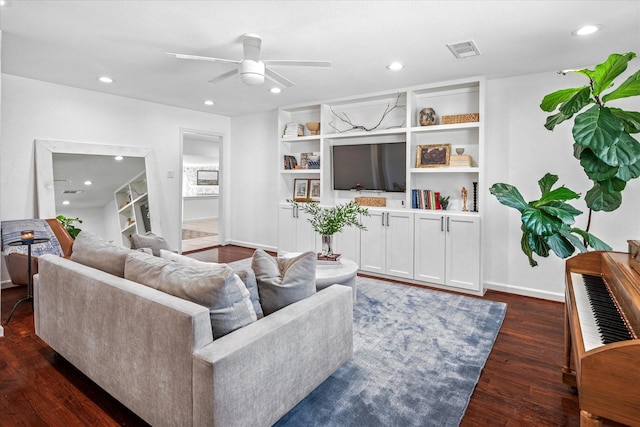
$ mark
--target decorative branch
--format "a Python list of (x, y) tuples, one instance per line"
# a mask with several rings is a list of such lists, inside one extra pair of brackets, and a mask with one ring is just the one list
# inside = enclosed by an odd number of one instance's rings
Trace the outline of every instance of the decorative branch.
[[(355, 130), (360, 130), (368, 132), (375, 130), (380, 126), (386, 117), (389, 113), (397, 108), (406, 109), (406, 105), (399, 105), (400, 96), (399, 92), (394, 103), (389, 102), (386, 107), (380, 119), (376, 125), (372, 127), (368, 128), (363, 125), (358, 125), (354, 124), (349, 116), (345, 112), (339, 113), (341, 114), (335, 112), (332, 107), (329, 107), (333, 115), (344, 123), (348, 124), (351, 128), (345, 130), (341, 130), (334, 126), (332, 121), (328, 125), (339, 133), (347, 132)], [(404, 126), (406, 120), (405, 120), (399, 125), (390, 127), (386, 129), (389, 129)]]

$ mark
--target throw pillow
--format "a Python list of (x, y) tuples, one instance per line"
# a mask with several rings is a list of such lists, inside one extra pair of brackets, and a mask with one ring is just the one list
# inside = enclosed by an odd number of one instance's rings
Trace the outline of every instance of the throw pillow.
[(124, 277), (126, 256), (130, 252), (130, 249), (115, 245), (104, 240), (100, 237), (87, 231), (81, 231), (77, 236), (74, 242), (71, 256), (71, 260), (103, 271), (119, 277)]
[(153, 288), (174, 296), (205, 306), (209, 309), (212, 329), (214, 339), (219, 338), (256, 320), (256, 315), (249, 300), (246, 288), (244, 297), (238, 282), (242, 283), (233, 273), (229, 267), (223, 264), (216, 266), (212, 265), (205, 268), (188, 266), (140, 252), (133, 251), (126, 257), (125, 278)]
[[(252, 271), (250, 272), (242, 270), (234, 270), (234, 272), (242, 282), (241, 288), (248, 290), (251, 303), (254, 311), (258, 319), (263, 318), (263, 312), (260, 304), (258, 291), (255, 276)], [(165, 259), (185, 265), (205, 268), (210, 266), (215, 267), (223, 265), (218, 263), (210, 262), (205, 262), (189, 257), (169, 251), (161, 249), (160, 252), (160, 257)]]
[(150, 248), (154, 256), (160, 256), (160, 250), (163, 249), (167, 250), (169, 249), (168, 245), (166, 241), (163, 237), (158, 236), (151, 232), (148, 232), (143, 235), (137, 234), (133, 234), (131, 237), (131, 248), (133, 249)]
[(288, 305), (313, 295), (316, 291), (315, 283), (316, 261), (316, 254), (312, 252), (306, 252), (293, 258), (274, 258), (261, 249), (257, 249), (253, 255), (251, 265), (256, 277), (261, 304), (265, 315), (270, 314)]

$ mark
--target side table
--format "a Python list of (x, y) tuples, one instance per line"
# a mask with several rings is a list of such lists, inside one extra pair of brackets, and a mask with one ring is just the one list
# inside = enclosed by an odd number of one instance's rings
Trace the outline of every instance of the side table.
[(5, 324), (8, 324), (12, 317), (18, 305), (25, 301), (31, 301), (32, 311), (33, 309), (33, 280), (31, 264), (31, 245), (38, 244), (47, 242), (51, 239), (47, 238), (33, 238), (35, 239), (24, 240), (8, 243), (9, 246), (21, 246), (25, 245), (28, 247), (27, 252), (28, 275), (27, 290), (27, 296), (17, 301), (12, 309), (8, 318)]
[(356, 276), (359, 266), (353, 261), (342, 257), (338, 262), (329, 264), (323, 264), (319, 263), (316, 268), (316, 289), (319, 291), (334, 284), (338, 284), (351, 287), (353, 292), (353, 301), (355, 305), (357, 295), (356, 280)]

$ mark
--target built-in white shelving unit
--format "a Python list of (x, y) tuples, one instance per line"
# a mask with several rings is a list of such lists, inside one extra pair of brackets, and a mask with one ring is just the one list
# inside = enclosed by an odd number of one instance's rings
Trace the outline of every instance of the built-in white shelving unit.
[(118, 189), (114, 194), (123, 245), (130, 248), (130, 237), (134, 234), (144, 234), (151, 230), (149, 218), (149, 212), (148, 193), (146, 177), (146, 173), (143, 172), (131, 180)]
[[(320, 203), (326, 205), (346, 202), (358, 196), (385, 197), (388, 206), (369, 210), (399, 211), (413, 215), (429, 213), (442, 216), (442, 222), (449, 224), (449, 229), (457, 223), (451, 219), (467, 216), (472, 219), (466, 227), (477, 228), (477, 241), (472, 241), (471, 247), (479, 248), (484, 185), (484, 78), (471, 78), (319, 102), (280, 108), (278, 114), (278, 148), (280, 164), (278, 186), (279, 203), (284, 204), (292, 197), (296, 180), (303, 179), (320, 180)], [(334, 190), (332, 180), (332, 147), (339, 145), (390, 143), (406, 141), (406, 191), (382, 193)], [(457, 155), (456, 149), (464, 149), (464, 155), (471, 156), (472, 163), (468, 166), (419, 167), (418, 156), (421, 146), (431, 146), (449, 143), (451, 156)], [(451, 198), (447, 211), (418, 209), (412, 207), (412, 189), (429, 190)], [(479, 250), (475, 259), (469, 260), (473, 265), (472, 274), (463, 274), (465, 278), (464, 291), (482, 294)], [(299, 166), (304, 152), (319, 157), (319, 169), (287, 169), (286, 156), (293, 156)], [(306, 125), (307, 121), (321, 123), (319, 135), (312, 135), (305, 125), (303, 136), (284, 136), (285, 126), (291, 123)], [(419, 113), (423, 108), (434, 108), (438, 119), (433, 126), (420, 126)], [(442, 116), (453, 116), (477, 113), (480, 120), (460, 123), (443, 124)], [(463, 186), (467, 191), (467, 211), (462, 212), (463, 204), (461, 193)], [(456, 287), (455, 282), (440, 279), (435, 286)], [(426, 260), (414, 260), (415, 268), (428, 269)], [(426, 276), (414, 271), (409, 278), (422, 282)], [(414, 243), (426, 237), (419, 234), (417, 225), (414, 229)], [(448, 251), (446, 263), (450, 263), (455, 254)], [(371, 130), (351, 129), (358, 126), (375, 129)], [(425, 252), (415, 250), (411, 256)], [(285, 232), (289, 227), (281, 227), (281, 233)], [(474, 199), (474, 187), (477, 191)]]

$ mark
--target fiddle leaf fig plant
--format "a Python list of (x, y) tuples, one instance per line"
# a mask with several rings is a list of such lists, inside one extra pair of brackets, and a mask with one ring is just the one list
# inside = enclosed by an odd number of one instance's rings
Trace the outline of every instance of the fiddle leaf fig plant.
[[(559, 258), (566, 258), (572, 255), (576, 249), (587, 252), (587, 246), (602, 250), (611, 250), (609, 246), (593, 235), (584, 230), (572, 227), (575, 222), (575, 217), (583, 213), (566, 202), (570, 200), (581, 198), (579, 194), (563, 186), (553, 189), (553, 187), (558, 180), (558, 176), (547, 173), (538, 183), (541, 191), (541, 198), (527, 203), (517, 188), (509, 184), (497, 183), (490, 188), (490, 192), (504, 205), (518, 210), (521, 214), (521, 228), (522, 232), (521, 243), (522, 250), (528, 258), (530, 266), (535, 268), (538, 264), (532, 255), (536, 254), (542, 257), (547, 257), (552, 250)], [(581, 238), (587, 243), (584, 245)]]
[(588, 178), (593, 182), (593, 187), (585, 194), (585, 201), (589, 209), (595, 211), (614, 211), (622, 204), (622, 194), (627, 182), (640, 176), (640, 144), (631, 134), (640, 132), (640, 112), (630, 111), (611, 107), (606, 104), (614, 100), (640, 95), (640, 71), (635, 72), (621, 84), (614, 88), (614, 80), (627, 69), (628, 62), (637, 56), (633, 51), (625, 54), (611, 54), (605, 62), (595, 66), (594, 70), (584, 69), (571, 72), (583, 75), (589, 80), (588, 84), (580, 87), (559, 90), (545, 96), (539, 106), (543, 111), (556, 113), (547, 118), (545, 126), (548, 130), (554, 130), (555, 126), (571, 118), (576, 114), (572, 131), (574, 141), (573, 150), (574, 157), (578, 159)]

